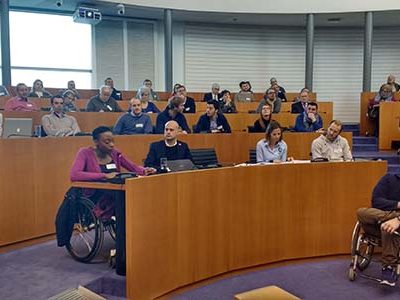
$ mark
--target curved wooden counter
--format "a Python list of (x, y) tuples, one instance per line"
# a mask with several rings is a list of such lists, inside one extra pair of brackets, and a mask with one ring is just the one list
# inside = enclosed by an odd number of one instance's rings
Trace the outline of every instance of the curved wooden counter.
[(128, 180), (126, 184), (127, 264), (127, 295), (130, 300), (153, 299), (180, 287), (220, 274), (239, 269), (283, 260), (349, 253), (352, 228), (355, 223), (355, 209), (369, 205), (372, 188), (386, 170), (386, 162), (350, 162), (346, 163), (311, 163), (227, 168), (170, 174)]

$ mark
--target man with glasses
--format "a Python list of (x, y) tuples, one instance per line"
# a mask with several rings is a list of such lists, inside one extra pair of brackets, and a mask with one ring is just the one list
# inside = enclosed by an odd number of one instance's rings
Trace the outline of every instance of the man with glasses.
[(220, 85), (217, 83), (213, 83), (211, 87), (211, 92), (204, 94), (203, 101), (206, 102), (213, 101), (211, 100), (219, 101), (222, 96), (220, 93)]
[(106, 85), (104, 85), (100, 87), (100, 89), (99, 94), (91, 98), (88, 103), (86, 109), (86, 111), (91, 112), (122, 112), (122, 110), (119, 106), (117, 102), (112, 96), (112, 88)]
[(75, 117), (66, 115), (63, 111), (64, 101), (61, 96), (57, 95), (51, 97), (51, 113), (42, 117), (42, 125), (44, 130), (48, 136), (54, 136), (58, 137), (69, 136), (74, 135), (80, 132), (80, 129), (76, 120)]
[(282, 99), (278, 98), (274, 89), (273, 88), (269, 88), (266, 92), (263, 99), (260, 102), (258, 107), (256, 111), (258, 113), (260, 113), (264, 105), (268, 104), (267, 103), (271, 105), (273, 114), (274, 113), (279, 113), (281, 109), (281, 107)]
[(76, 96), (74, 92), (70, 90), (66, 90), (62, 95), (63, 101), (64, 99), (63, 111), (66, 112), (75, 112), (79, 111), (77, 108), (75, 104)]

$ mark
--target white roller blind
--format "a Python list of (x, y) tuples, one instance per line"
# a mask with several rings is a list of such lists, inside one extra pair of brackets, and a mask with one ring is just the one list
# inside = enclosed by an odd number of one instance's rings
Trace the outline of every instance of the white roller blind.
[(314, 82), (313, 89), (317, 94), (319, 100), (334, 102), (334, 109), (333, 113), (334, 117), (345, 122), (359, 122), (359, 105), (360, 93), (362, 89), (363, 55), (363, 29), (354, 29), (344, 28), (340, 29), (320, 28), (315, 29), (314, 68)]
[(372, 64), (372, 78), (371, 89), (374, 91), (378, 91), (381, 84), (385, 83), (389, 74), (394, 74), (397, 78), (398, 83), (400, 79), (400, 27), (394, 27), (392, 28), (378, 28), (373, 30), (373, 48), (372, 53), (373, 57)]
[(149, 79), (155, 82), (154, 65), (154, 60), (155, 56), (154, 47), (154, 41), (153, 24), (149, 23), (128, 22), (128, 73), (129, 77), (128, 88), (135, 90), (141, 86), (144, 79)]
[(238, 25), (234, 26), (217, 24), (208, 25), (192, 24), (187, 24), (185, 30), (185, 83), (189, 91), (209, 91), (213, 82), (218, 82), (223, 89), (228, 89), (234, 92), (239, 90), (238, 82), (249, 79), (255, 92), (264, 92), (269, 85), (269, 77), (276, 77), (281, 85), (288, 91), (298, 91), (304, 86), (305, 59), (305, 28), (274, 28), (258, 26), (250, 26)]
[(122, 89), (124, 85), (124, 66), (123, 43), (123, 25), (121, 21), (112, 21), (104, 20), (94, 27), (95, 31), (96, 69), (96, 82), (98, 87), (104, 83), (104, 79), (108, 77), (112, 77), (116, 88), (118, 89)]

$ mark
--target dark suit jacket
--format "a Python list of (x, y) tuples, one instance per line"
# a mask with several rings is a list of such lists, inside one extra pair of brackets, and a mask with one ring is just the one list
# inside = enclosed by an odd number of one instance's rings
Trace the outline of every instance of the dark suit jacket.
[[(204, 94), (203, 101), (207, 102), (214, 99), (213, 98), (211, 91), (210, 93), (208, 93)], [(221, 94), (218, 94), (217, 98), (217, 102), (222, 96)]]
[(304, 109), (301, 101), (297, 101), (299, 102), (294, 102), (291, 107), (291, 113), (303, 113), (304, 111)]
[[(211, 132), (210, 127), (210, 118), (205, 114), (203, 114), (199, 119), (195, 127), (195, 133), (206, 132)], [(220, 130), (225, 133), (230, 133), (231, 131), (230, 125), (224, 115), (220, 113), (218, 113), (217, 120), (217, 125)]]
[(189, 148), (187, 144), (178, 140), (177, 143), (178, 150), (176, 156), (172, 157), (168, 157), (166, 153), (167, 147), (164, 140), (159, 141), (151, 143), (150, 148), (144, 163), (145, 166), (148, 167), (160, 168), (160, 158), (167, 158), (167, 160), (189, 159), (192, 160), (192, 157)]
[(196, 112), (196, 108), (194, 99), (190, 97), (188, 97), (187, 96), (186, 101), (184, 105), (184, 109), (183, 113), (194, 113)]

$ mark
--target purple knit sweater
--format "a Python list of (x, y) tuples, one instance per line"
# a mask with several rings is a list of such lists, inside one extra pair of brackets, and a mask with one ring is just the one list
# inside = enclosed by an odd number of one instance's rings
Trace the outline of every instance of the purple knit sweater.
[[(97, 181), (104, 180), (106, 177), (101, 171), (98, 161), (95, 154), (94, 148), (90, 147), (85, 148), (81, 148), (78, 152), (70, 172), (70, 177), (71, 181)], [(116, 166), (119, 173), (122, 167), (131, 172), (135, 172), (139, 175), (144, 175), (144, 168), (136, 165), (128, 159), (124, 157), (122, 153), (115, 149), (112, 149), (111, 156)]]

